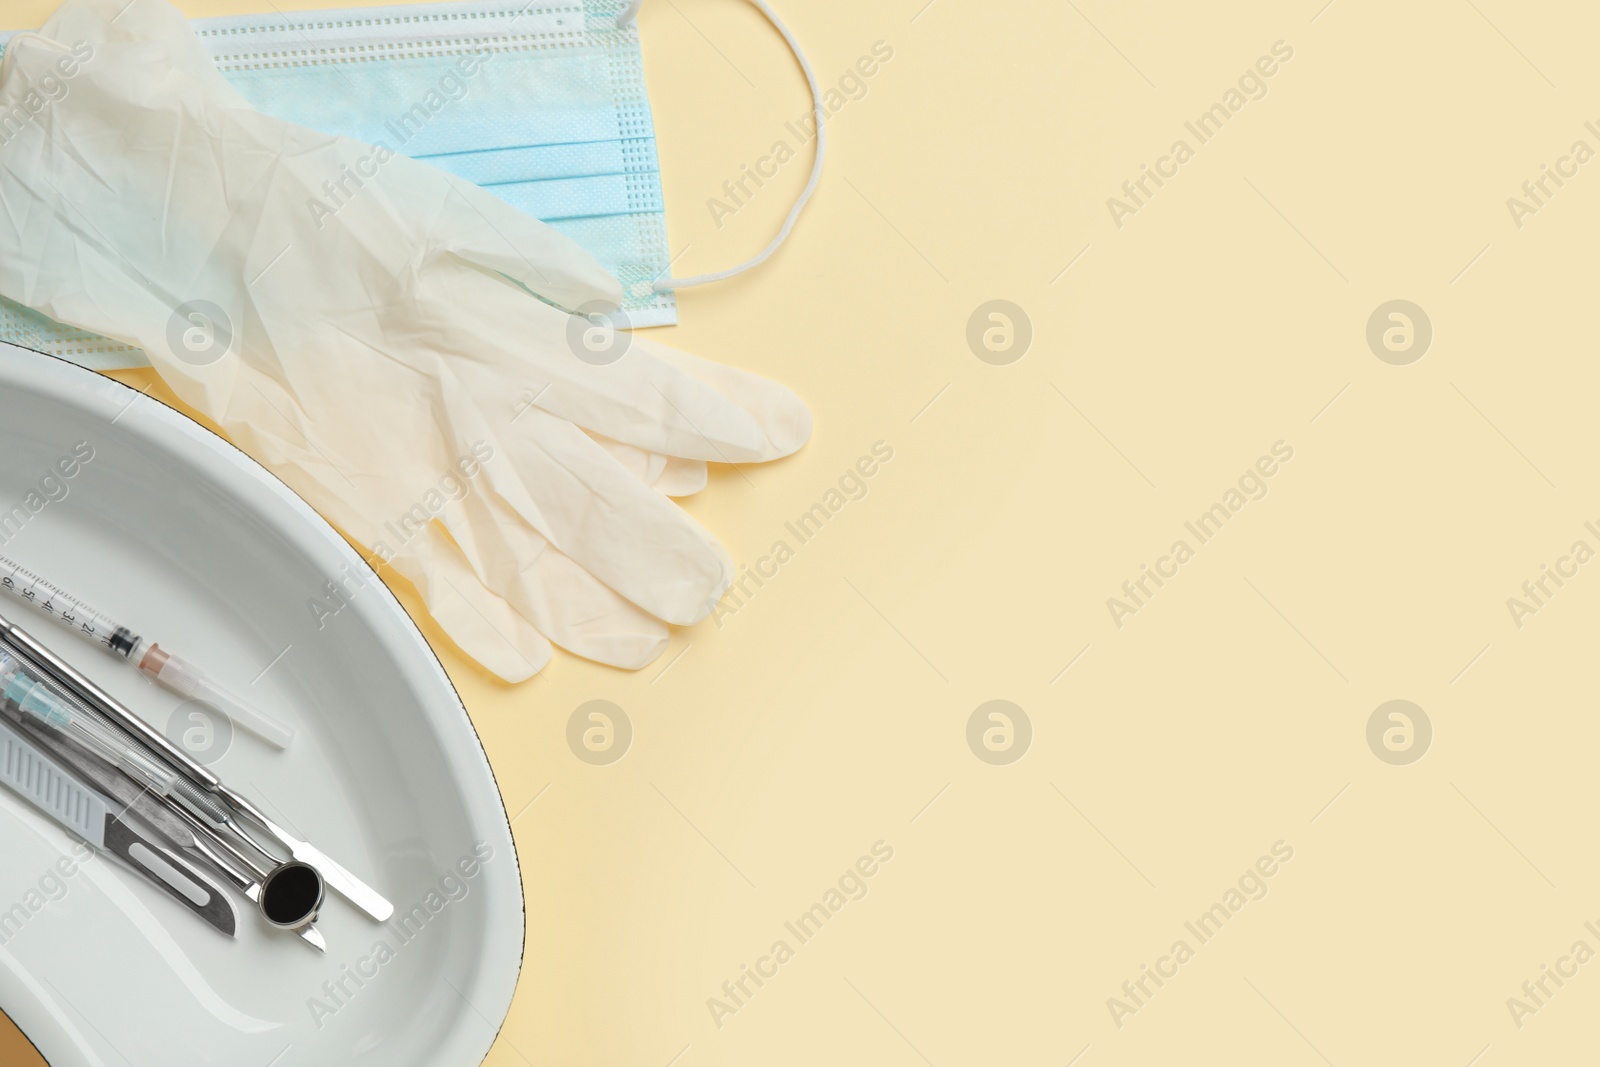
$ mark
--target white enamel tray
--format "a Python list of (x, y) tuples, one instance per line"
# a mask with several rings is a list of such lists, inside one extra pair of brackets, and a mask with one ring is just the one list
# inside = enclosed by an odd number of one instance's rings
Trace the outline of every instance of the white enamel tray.
[[(72, 855), (73, 839), (10, 793), (0, 789), (0, 1004), (54, 1067), (308, 1067), (465, 1067), (482, 1062), (508, 1009), (523, 955), (524, 914), (519, 870), (506, 814), (481, 745), (444, 671), (402, 608), (338, 534), (280, 482), (232, 446), (180, 414), (109, 379), (32, 352), (0, 344), (0, 551), (189, 659), (299, 730), (291, 750), (277, 754), (241, 731), (212, 769), (291, 831), (312, 841), (396, 904), (395, 919), (378, 925), (331, 892), (319, 925), (330, 946), (326, 956), (278, 932), (239, 899), (239, 937), (229, 940), (109, 858), (93, 859), (63, 878), (56, 862)], [(0, 595), (0, 613), (44, 641), (162, 730), (183, 702), (24, 606)], [(56, 464), (86, 443), (94, 456), (68, 480)], [(343, 583), (345, 606), (330, 615), (329, 580)]]

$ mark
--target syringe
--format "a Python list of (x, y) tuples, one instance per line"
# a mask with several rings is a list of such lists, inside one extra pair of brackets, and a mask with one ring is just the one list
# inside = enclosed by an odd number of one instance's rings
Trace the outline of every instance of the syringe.
[(209, 703), (248, 731), (280, 750), (286, 748), (294, 738), (294, 729), (248, 705), (206, 677), (198, 667), (147, 641), (135, 632), (5, 557), (0, 555), (0, 590), (58, 622), (83, 638), (98, 645), (181, 696)]

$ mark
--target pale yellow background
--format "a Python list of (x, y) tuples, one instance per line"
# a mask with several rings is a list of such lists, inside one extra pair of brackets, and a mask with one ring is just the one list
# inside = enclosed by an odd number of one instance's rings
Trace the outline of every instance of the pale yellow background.
[[(817, 438), (802, 455), (771, 467), (721, 471), (689, 508), (744, 562), (754, 562), (878, 440), (895, 459), (736, 616), (679, 633), (660, 664), (631, 676), (559, 654), (540, 679), (512, 689), (490, 682), (423, 622), (466, 700), (507, 797), (526, 878), (529, 932), (522, 986), (490, 1064), (861, 1065), (1249, 1063), (1547, 1064), (1593, 1055), (1600, 963), (1588, 964), (1518, 1029), (1505, 1003), (1600, 921), (1593, 618), (1600, 603), (1600, 564), (1590, 564), (1518, 630), (1505, 602), (1600, 519), (1593, 247), (1600, 232), (1600, 162), (1589, 164), (1518, 230), (1505, 202), (1600, 120), (1599, 13), (1591, 5), (1472, 0), (1182, 3), (776, 0), (828, 84), (884, 40), (895, 56), (830, 126), (834, 154), (820, 192), (784, 253), (756, 276), (681, 297), (683, 325), (658, 337), (789, 382), (814, 406)], [(674, 246), (683, 272), (721, 268), (764, 245), (805, 176), (802, 160), (719, 230), (704, 203), (807, 109), (801, 77), (755, 9), (737, 0), (649, 0), (641, 17)], [(1294, 460), (1120, 630), (1105, 604), (1280, 439)], [(706, 1004), (879, 839), (895, 859), (721, 1029)], [(1295, 54), (1239, 114), (1119, 230), (1105, 201), (1158, 156), (1279, 39)], [(1106, 1002), (1172, 943), (1279, 839), (1295, 858), (1119, 1030)], [(1010, 367), (980, 363), (966, 343), (968, 317), (989, 299), (1012, 300), (1032, 318), (1032, 350)], [(592, 698), (623, 706), (637, 733), (622, 762), (593, 768), (566, 747), (567, 718)], [(1367, 317), (1397, 297), (1424, 307), (1436, 336), (1420, 363), (1391, 367), (1367, 348)], [(1391, 767), (1367, 748), (1368, 716), (1395, 697), (1425, 708), (1436, 735), (1420, 763)], [(992, 698), (1025, 708), (1035, 735), (1019, 763), (991, 767), (967, 747), (967, 719)], [(265, 0), (184, 0), (193, 16), (259, 10)], [(5, 21), (37, 25), (52, 0), (8, 0)]]

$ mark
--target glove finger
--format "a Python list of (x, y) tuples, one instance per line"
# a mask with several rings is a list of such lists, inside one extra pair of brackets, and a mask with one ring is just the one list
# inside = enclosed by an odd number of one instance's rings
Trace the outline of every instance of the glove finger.
[(437, 180), (447, 184), (450, 192), (444, 196), (434, 222), (435, 248), (479, 267), (506, 275), (540, 296), (566, 309), (577, 309), (588, 305), (619, 306), (623, 296), (620, 283), (582, 246), (549, 225), (522, 212), (465, 179), (436, 170)]
[[(483, 465), (483, 476), (490, 490), (463, 498), (457, 509), (467, 515), (485, 558), (516, 559), (518, 571), (533, 561), (533, 554), (514, 530), (528, 526), (598, 581), (657, 618), (679, 625), (694, 624), (708, 615), (729, 584), (734, 569), (717, 542), (676, 505), (619, 465), (603, 447), (570, 423), (535, 408), (494, 428), (496, 444), (505, 451)], [(489, 573), (487, 584), (498, 589), (512, 574)]]
[(646, 485), (654, 485), (667, 468), (668, 457), (637, 448), (591, 432), (587, 435), (609, 454), (612, 459)]
[(483, 408), (538, 408), (592, 432), (650, 452), (714, 462), (756, 462), (773, 452), (761, 425), (748, 411), (709, 385), (655, 357), (619, 333), (616, 353), (594, 353), (583, 342), (591, 323), (531, 299), (510, 285), (484, 285), (481, 272), (462, 264), (459, 270), (439, 269), (428, 272), (417, 308), (429, 314), (414, 340), (447, 362)]
[(766, 443), (757, 460), (768, 461), (793, 454), (810, 441), (813, 430), (813, 419), (805, 402), (785, 385), (738, 368), (714, 362), (636, 335), (632, 343), (654, 358), (678, 369), (709, 386), (747, 412), (760, 427)]
[(662, 473), (652, 485), (658, 493), (671, 498), (681, 498), (694, 495), (704, 490), (708, 481), (708, 468), (704, 461), (682, 459), (668, 456), (668, 461)]
[(451, 547), (471, 573), (481, 576), (481, 582), (498, 590), (521, 617), (560, 647), (591, 660), (626, 669), (639, 669), (660, 656), (671, 636), (666, 626), (615, 592), (553, 547), (537, 532), (511, 516), (485, 524), (480, 510), (464, 508), (454, 509), (442, 517), (450, 532), (438, 536), (453, 539)]
[(543, 669), (551, 657), (551, 645), (530, 622), (484, 585), (442, 528), (433, 522), (388, 563), (417, 588), (433, 617), (465, 655), (510, 684), (524, 681)]
[(675, 498), (691, 496), (703, 490), (707, 483), (707, 467), (704, 461), (686, 460), (650, 452), (592, 433), (588, 434), (618, 463), (664, 496)]
[(506, 589), (510, 601), (559, 646), (576, 655), (614, 667), (637, 670), (656, 660), (669, 645), (669, 627), (617, 594), (556, 549), (550, 547), (537, 558), (532, 568), (521, 573)]

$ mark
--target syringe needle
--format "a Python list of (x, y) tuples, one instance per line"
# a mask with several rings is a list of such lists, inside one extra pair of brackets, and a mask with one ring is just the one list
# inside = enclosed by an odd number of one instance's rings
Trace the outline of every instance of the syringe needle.
[(153, 643), (137, 665), (140, 670), (170, 690), (187, 698), (197, 699), (211, 705), (257, 737), (281, 750), (287, 748), (295, 737), (293, 729), (250, 706), (208, 678), (193, 664), (169, 653)]

